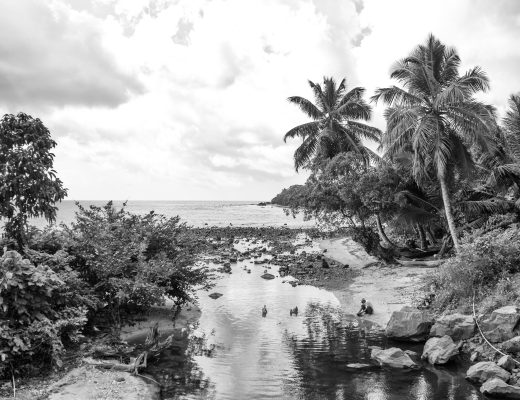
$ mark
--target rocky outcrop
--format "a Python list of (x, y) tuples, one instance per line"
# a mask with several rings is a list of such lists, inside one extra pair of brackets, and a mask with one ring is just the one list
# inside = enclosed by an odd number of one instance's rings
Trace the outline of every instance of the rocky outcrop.
[(453, 341), (451, 337), (447, 335), (439, 338), (438, 337), (430, 338), (426, 343), (423, 350), (422, 359), (427, 359), (430, 364), (444, 364), (449, 361), (459, 353), (458, 347)]
[(503, 399), (520, 399), (520, 387), (510, 385), (506, 383), (502, 380), (498, 378), (494, 378), (487, 381), (481, 386), (480, 391), (488, 396)]
[(396, 340), (419, 342), (427, 340), (431, 328), (434, 322), (433, 317), (428, 313), (412, 307), (404, 307), (399, 311), (393, 312), (386, 328), (386, 333), (387, 337)]
[(483, 361), (478, 363), (471, 366), (468, 370), (466, 376), (467, 379), (473, 382), (483, 383), (491, 379), (497, 378), (507, 382), (511, 376), (511, 374), (491, 361)]
[(504, 342), (501, 346), (504, 351), (511, 353), (519, 353), (520, 351), (520, 336), (517, 336), (513, 338)]
[(455, 341), (467, 339), (471, 338), (475, 332), (475, 323), (473, 317), (470, 315), (465, 315), (457, 313), (457, 314), (446, 315), (436, 320), (430, 331), (430, 336), (435, 337), (441, 337), (447, 335), (451, 337)]
[(495, 343), (506, 341), (516, 336), (515, 328), (520, 319), (520, 314), (515, 306), (506, 306), (494, 311), (480, 322), (480, 327), (483, 333), (488, 340)]
[(402, 350), (398, 348), (391, 348), (383, 350), (382, 349), (374, 348), (371, 353), (371, 358), (377, 362), (381, 366), (386, 366), (396, 368), (418, 368), (418, 365)]

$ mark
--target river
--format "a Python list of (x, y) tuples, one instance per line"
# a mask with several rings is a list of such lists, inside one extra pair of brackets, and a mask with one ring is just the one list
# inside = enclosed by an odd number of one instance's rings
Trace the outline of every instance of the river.
[[(165, 399), (317, 399), (380, 400), (463, 400), (483, 398), (478, 389), (464, 379), (467, 366), (458, 364), (447, 367), (433, 367), (423, 363), (419, 371), (389, 369), (362, 371), (349, 370), (346, 365), (350, 363), (370, 363), (370, 346), (396, 346), (421, 353), (422, 345), (408, 346), (401, 343), (387, 343), (382, 330), (376, 325), (343, 313), (338, 300), (331, 292), (311, 286), (304, 285), (293, 287), (278, 276), (276, 266), (267, 271), (277, 275), (274, 280), (265, 280), (260, 277), (268, 266), (254, 264), (252, 258), (232, 264), (232, 274), (224, 274), (212, 291), (221, 293), (222, 297), (212, 300), (205, 291), (199, 294), (199, 305), (202, 311), (195, 336), (205, 343), (205, 348), (214, 347), (214, 351), (191, 351), (188, 359), (184, 355), (185, 349), (171, 349), (152, 365), (150, 372), (165, 385), (163, 393)], [(289, 316), (289, 310), (297, 305), (299, 316)], [(269, 312), (264, 318), (260, 313), (264, 304)]]

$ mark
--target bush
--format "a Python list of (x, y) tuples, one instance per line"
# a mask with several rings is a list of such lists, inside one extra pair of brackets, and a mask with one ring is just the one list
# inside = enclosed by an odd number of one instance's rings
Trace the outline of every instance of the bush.
[(93, 290), (111, 324), (117, 328), (136, 313), (145, 311), (154, 304), (163, 304), (166, 296), (172, 299), (178, 304), (182, 304), (193, 299), (195, 288), (208, 286), (210, 277), (207, 267), (193, 267), (195, 257), (200, 250), (200, 241), (186, 225), (180, 222), (179, 217), (167, 218), (152, 212), (143, 216), (129, 213), (123, 208), (115, 209), (110, 201), (103, 207), (79, 207), (76, 220), (71, 227), (65, 229), (66, 236), (64, 249), (70, 256), (69, 265)]
[(473, 297), (479, 306), (479, 311), (486, 311), (514, 301), (517, 297), (518, 287), (514, 287), (517, 280), (516, 273), (520, 272), (520, 230), (516, 225), (505, 230), (496, 230), (483, 234), (476, 232), (464, 238), (459, 255), (446, 261), (432, 278), (432, 282), (436, 288), (436, 299), (433, 306), (441, 310), (460, 308), (464, 311), (470, 311), (472, 307)]
[(15, 251), (8, 251), (0, 259), (0, 360), (0, 377), (10, 373), (10, 368), (18, 372), (20, 367), (31, 364), (33, 368), (42, 364), (61, 366), (61, 361), (60, 357), (64, 349), (64, 342), (76, 341), (81, 330), (87, 320), (85, 307), (74, 307), (63, 294), (66, 284), (50, 267), (43, 265), (36, 266), (27, 259), (23, 259), (21, 255)]

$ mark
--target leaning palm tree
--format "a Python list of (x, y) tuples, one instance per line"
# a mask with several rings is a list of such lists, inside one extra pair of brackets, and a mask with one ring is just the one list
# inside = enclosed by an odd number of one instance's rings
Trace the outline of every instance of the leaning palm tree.
[(363, 98), (365, 88), (357, 87), (347, 91), (345, 78), (338, 86), (333, 78), (324, 78), (323, 87), (309, 80), (309, 84), (313, 91), (315, 103), (302, 97), (297, 96), (289, 97), (288, 101), (298, 106), (313, 121), (294, 127), (284, 135), (284, 142), (289, 138), (300, 137), (303, 141), (294, 153), (295, 169), (307, 166), (316, 158), (330, 159), (341, 152), (352, 151), (361, 155), (367, 164), (371, 159), (375, 159), (379, 157), (363, 144), (363, 139), (368, 139), (379, 142), (380, 136), (380, 131), (358, 121), (368, 121), (371, 116), (371, 107)]
[(372, 100), (386, 103), (385, 117), (387, 121), (387, 129), (382, 138), (382, 146), (386, 157), (391, 158), (404, 151), (412, 151), (413, 157), (412, 174), (419, 184), (426, 179), (437, 179), (440, 187), (447, 224), (457, 253), (460, 248), (450, 201), (448, 182), (454, 179), (457, 175), (470, 172), (475, 164), (470, 149), (475, 148), (482, 152), (490, 151), (494, 146), (497, 127), (493, 108), (476, 100), (474, 94), (489, 89), (489, 82), (485, 73), (477, 66), (460, 76), (459, 72), (460, 59), (455, 49), (447, 47), (431, 34), (424, 45), (420, 45), (413, 50), (409, 56), (396, 63), (391, 72), (391, 77), (401, 83), (402, 87), (394, 86), (377, 90)]

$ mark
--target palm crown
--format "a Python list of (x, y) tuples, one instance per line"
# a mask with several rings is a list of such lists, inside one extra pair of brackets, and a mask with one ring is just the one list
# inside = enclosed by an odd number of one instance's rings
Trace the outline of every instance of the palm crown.
[(379, 142), (380, 131), (358, 121), (368, 121), (371, 116), (371, 107), (363, 98), (365, 89), (360, 87), (347, 91), (346, 82), (344, 78), (338, 86), (333, 78), (324, 78), (323, 87), (319, 84), (309, 81), (314, 94), (315, 103), (298, 96), (289, 97), (288, 101), (298, 106), (313, 121), (294, 127), (284, 135), (284, 140), (298, 136), (302, 138), (303, 142), (296, 150), (294, 156), (296, 170), (307, 165), (316, 157), (331, 158), (341, 152), (352, 151), (361, 154), (367, 164), (370, 159), (378, 157), (362, 143), (362, 139), (369, 139)]

